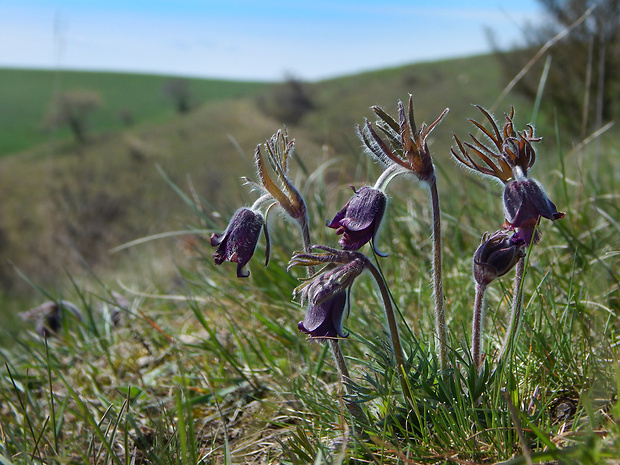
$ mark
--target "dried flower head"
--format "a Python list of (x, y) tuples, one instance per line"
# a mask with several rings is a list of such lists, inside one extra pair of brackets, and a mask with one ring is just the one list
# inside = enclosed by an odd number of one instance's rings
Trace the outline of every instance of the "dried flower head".
[(524, 241), (518, 238), (515, 233), (510, 233), (504, 230), (499, 230), (491, 235), (484, 233), (481, 243), (474, 255), (473, 262), (473, 273), (475, 281), (480, 285), (485, 286), (489, 284), (497, 278), (509, 272), (516, 264), (520, 258), (524, 256)]
[(253, 255), (256, 248), (261, 231), (264, 225), (263, 215), (245, 207), (237, 210), (231, 219), (225, 231), (221, 234), (212, 234), (210, 240), (211, 245), (218, 247), (213, 256), (216, 265), (219, 265), (225, 261), (235, 262), (238, 264), (237, 269), (237, 277), (249, 277), (250, 271), (244, 272), (243, 268), (249, 261)]
[(410, 94), (407, 112), (402, 102), (398, 101), (398, 122), (378, 106), (372, 106), (373, 110), (380, 119), (376, 124), (380, 131), (385, 135), (387, 142), (382, 139), (367, 119), (363, 128), (358, 127), (359, 134), (363, 142), (371, 154), (378, 160), (387, 166), (396, 166), (405, 171), (414, 173), (420, 180), (430, 182), (434, 177), (434, 169), (429, 149), (427, 143), (427, 139), (433, 129), (438, 125), (448, 112), (447, 107), (434, 122), (427, 127), (424, 122), (418, 130), (414, 121), (413, 98)]
[(376, 249), (374, 241), (386, 208), (387, 198), (385, 194), (380, 190), (372, 187), (365, 186), (356, 191), (352, 186), (354, 194), (342, 210), (339, 211), (331, 222), (327, 223), (327, 227), (335, 229), (337, 234), (342, 236), (339, 242), (345, 250), (359, 250), (363, 245), (372, 240), (373, 248), (376, 253), (381, 256), (386, 256)]
[(271, 174), (266, 165), (259, 145), (257, 145), (255, 153), (255, 162), (261, 185), (248, 181), (252, 185), (269, 193), (274, 200), (280, 205), (289, 216), (302, 224), (307, 222), (307, 209), (303, 198), (288, 177), (289, 162), (294, 152), (294, 140), (289, 140), (286, 130), (280, 130), (264, 143), (268, 164), (279, 182), (274, 181)]
[[(518, 167), (524, 176), (527, 172), (535, 162), (535, 152), (531, 143), (538, 142), (542, 139), (534, 136), (534, 129), (531, 125), (527, 125), (526, 129), (521, 132), (515, 131), (513, 121), (515, 108), (511, 107), (510, 115), (506, 115), (506, 122), (501, 132), (494, 119), (485, 109), (476, 105), (491, 125), (492, 130), (488, 130), (480, 123), (472, 119), (469, 120), (489, 139), (491, 146), (484, 143), (471, 134), (472, 142), (462, 142), (455, 134), (453, 137), (458, 147), (458, 151), (451, 147), (451, 153), (459, 163), (467, 168), (482, 174), (498, 178), (505, 183), (515, 176), (514, 171)], [(477, 156), (471, 156), (470, 151)]]

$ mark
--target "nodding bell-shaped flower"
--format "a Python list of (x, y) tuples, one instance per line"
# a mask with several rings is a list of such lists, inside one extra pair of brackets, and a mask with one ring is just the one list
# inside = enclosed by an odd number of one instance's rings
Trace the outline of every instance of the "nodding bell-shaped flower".
[(523, 177), (517, 177), (517, 179), (506, 184), (505, 188), (503, 201), (504, 205), (504, 213), (507, 227), (516, 231), (516, 236), (526, 244), (536, 244), (540, 238), (540, 234), (536, 228), (542, 216), (552, 221), (563, 218), (565, 214), (557, 211), (556, 207), (549, 199), (540, 183), (534, 179)]
[(359, 250), (361, 247), (372, 239), (374, 252), (381, 256), (387, 256), (378, 251), (375, 246), (374, 241), (385, 211), (387, 202), (387, 197), (380, 189), (365, 186), (356, 191), (352, 186), (354, 194), (344, 208), (338, 212), (332, 221), (326, 224), (329, 228), (335, 229), (337, 234), (343, 236), (339, 241), (344, 250)]
[(212, 246), (218, 247), (213, 256), (216, 266), (226, 261), (234, 262), (238, 264), (237, 269), (237, 277), (248, 277), (251, 273), (248, 271), (244, 272), (243, 268), (249, 261), (254, 254), (261, 231), (264, 225), (264, 220), (262, 215), (249, 208), (244, 207), (237, 210), (231, 219), (225, 231), (221, 234), (212, 234), (210, 240)]
[(312, 277), (295, 289), (294, 295), (301, 295), (301, 301), (308, 304), (304, 320), (298, 324), (298, 329), (314, 338), (322, 339), (348, 336), (343, 331), (343, 321), (348, 313), (345, 309), (348, 293), (355, 279), (364, 271), (368, 259), (360, 253), (356, 252), (341, 251), (323, 246), (314, 246), (313, 249), (321, 249), (328, 253), (296, 253), (290, 261), (289, 268), (293, 266), (314, 266), (322, 264), (327, 264), (324, 268)]
[(473, 275), (476, 282), (481, 286), (486, 286), (496, 279), (509, 272), (524, 255), (524, 241), (517, 237), (515, 233), (510, 233), (504, 230), (500, 230), (489, 236), (486, 232), (483, 236), (482, 242), (474, 254), (473, 263)]
[(415, 174), (418, 179), (422, 181), (431, 182), (435, 176), (433, 163), (427, 143), (427, 139), (431, 132), (443, 119), (450, 109), (446, 108), (438, 118), (427, 127), (424, 122), (419, 129), (416, 127), (413, 108), (413, 98), (410, 94), (407, 112), (402, 102), (398, 101), (398, 122), (378, 106), (372, 106), (373, 110), (380, 119), (376, 124), (387, 137), (387, 142), (382, 139), (373, 128), (371, 124), (367, 119), (363, 128), (357, 127), (360, 137), (370, 153), (378, 160), (389, 168), (396, 169), (401, 172), (409, 172)]
[(307, 334), (312, 338), (317, 338), (321, 339), (342, 337), (343, 338), (349, 336), (344, 331), (343, 326), (343, 322), (345, 315), (345, 309), (347, 301), (347, 292), (343, 291), (335, 294), (317, 304), (309, 303), (304, 320), (298, 323), (298, 330)]

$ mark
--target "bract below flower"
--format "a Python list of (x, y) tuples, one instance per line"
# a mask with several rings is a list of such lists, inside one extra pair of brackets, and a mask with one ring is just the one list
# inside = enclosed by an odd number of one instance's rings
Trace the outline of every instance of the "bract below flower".
[(303, 321), (298, 323), (298, 329), (314, 338), (327, 338), (346, 337), (343, 328), (343, 320), (345, 315), (346, 297), (346, 291), (342, 291), (328, 298), (317, 303), (310, 302)]
[(565, 214), (557, 211), (556, 207), (548, 198), (543, 188), (538, 181), (530, 178), (523, 178), (523, 179), (510, 182), (506, 184), (504, 192), (504, 211), (506, 222), (510, 228), (516, 230), (516, 239), (523, 240), (526, 244), (537, 243), (540, 238), (540, 233), (535, 230), (542, 216), (552, 221), (563, 218)]
[(222, 234), (212, 234), (210, 240), (212, 246), (219, 246), (213, 256), (216, 266), (226, 261), (234, 262), (238, 264), (237, 269), (237, 277), (248, 277), (250, 273), (243, 271), (243, 267), (247, 264), (253, 255), (257, 245), (264, 222), (262, 215), (248, 208), (240, 208), (235, 212), (226, 229)]
[[(343, 209), (339, 211), (331, 222), (326, 225), (330, 228), (335, 229), (337, 234), (342, 235), (342, 237), (339, 241), (344, 250), (357, 250), (372, 239), (374, 247), (374, 241), (386, 208), (387, 200), (385, 195), (381, 190), (366, 186), (356, 191), (353, 189), (355, 193)], [(381, 256), (386, 256), (375, 248), (375, 252)]]

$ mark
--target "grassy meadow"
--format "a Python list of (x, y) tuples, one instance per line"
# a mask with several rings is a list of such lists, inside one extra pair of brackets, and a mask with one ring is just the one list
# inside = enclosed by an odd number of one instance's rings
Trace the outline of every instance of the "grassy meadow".
[[(148, 122), (160, 123), (169, 119), (174, 113), (173, 101), (166, 95), (165, 86), (172, 78), (167, 76), (96, 72), (28, 70), (21, 69), (0, 69), (0, 124), (3, 128), (3, 134), (0, 140), (0, 157), (31, 148), (55, 138), (65, 139), (70, 133), (65, 129), (55, 132), (45, 127), (44, 122), (55, 94), (75, 89), (95, 92), (101, 96), (102, 107), (93, 114), (90, 124), (91, 128), (98, 132), (118, 131), (130, 125), (138, 125)], [(192, 95), (191, 104), (197, 106), (209, 102), (250, 95), (265, 87), (266, 83), (250, 82), (241, 82), (187, 78), (187, 83)]]
[[(164, 77), (85, 75), (70, 85), (90, 84), (105, 96), (107, 116), (93, 117), (88, 143), (77, 145), (66, 132), (47, 135), (36, 132), (54, 74), (32, 72), (29, 85), (40, 79), (39, 89), (28, 92), (18, 70), (0, 70), (0, 77), (29, 95), (11, 103), (19, 118), (0, 112), (7, 137), (0, 161), (0, 281), (3, 285), (0, 408), (0, 463), (185, 464), (256, 463), (517, 464), (540, 463), (577, 464), (620, 463), (618, 329), (620, 151), (616, 126), (583, 141), (556, 127), (552, 111), (538, 111), (513, 92), (497, 101), (507, 82), (492, 55), (417, 64), (308, 84), (314, 108), (286, 130), (296, 144), (288, 175), (307, 203), (312, 243), (338, 247), (338, 236), (324, 225), (344, 206), (355, 188), (373, 184), (382, 170), (364, 151), (354, 125), (377, 119), (370, 107), (378, 104), (397, 119), (397, 102), (413, 94), (417, 124), (433, 122), (447, 106), (451, 111), (429, 137), (442, 211), (443, 289), (447, 324), (448, 364), (442, 368), (435, 349), (431, 249), (432, 220), (428, 191), (408, 177), (398, 176), (389, 185), (387, 211), (375, 244), (388, 257), (375, 256), (368, 244), (361, 249), (379, 269), (389, 289), (403, 346), (404, 366), (399, 370), (379, 288), (368, 272), (356, 278), (349, 295), (348, 337), (340, 341), (351, 382), (343, 385), (328, 344), (315, 343), (297, 329), (306, 309), (291, 294), (307, 274), (298, 266), (286, 271), (291, 255), (302, 248), (298, 226), (275, 209), (269, 214), (270, 262), (265, 268), (266, 240), (261, 236), (246, 279), (235, 277), (235, 263), (214, 264), (210, 233), (222, 233), (236, 208), (251, 205), (259, 196), (240, 177), (257, 181), (253, 152), (283, 125), (260, 108), (279, 91), (276, 84), (221, 83), (220, 90), (209, 95), (210, 82), (191, 82), (201, 104), (185, 115), (176, 115), (158, 93)], [(475, 289), (471, 260), (484, 232), (496, 231), (503, 223), (502, 186), (459, 168), (450, 154), (454, 133), (463, 141), (478, 130), (467, 119), (484, 120), (474, 103), (491, 110), (501, 129), (505, 115), (514, 105), (516, 130), (533, 121), (543, 141), (536, 144), (536, 162), (531, 171), (565, 218), (540, 223), (541, 242), (528, 248), (523, 285), (523, 315), (516, 340), (506, 357), (498, 357), (509, 325), (514, 271), (494, 281), (487, 290), (482, 365), (477, 368), (469, 354)], [(31, 318), (22, 322), (18, 314), (47, 300), (70, 300), (82, 313), (81, 321), (66, 312), (57, 335), (42, 341)], [(124, 101), (119, 91), (135, 85), (136, 125), (123, 128), (111, 115)], [(20, 93), (0, 87), (0, 107)], [(363, 415), (354, 416), (350, 405), (358, 405)], [(542, 90), (542, 109), (551, 108)]]

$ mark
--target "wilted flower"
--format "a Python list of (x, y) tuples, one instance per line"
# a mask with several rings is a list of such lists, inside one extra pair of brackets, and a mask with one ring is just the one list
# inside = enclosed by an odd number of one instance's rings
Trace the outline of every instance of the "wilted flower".
[(398, 101), (398, 122), (378, 106), (372, 106), (373, 111), (379, 116), (380, 120), (377, 124), (379, 128), (387, 137), (387, 143), (379, 136), (367, 119), (363, 128), (358, 127), (359, 135), (371, 154), (388, 167), (397, 167), (402, 171), (414, 173), (420, 180), (429, 182), (434, 179), (434, 169), (427, 143), (427, 139), (431, 132), (441, 121), (449, 110), (445, 109), (439, 117), (428, 127), (423, 123), (419, 130), (415, 125), (413, 106), (413, 98), (410, 94), (407, 113), (402, 102)]
[(482, 243), (475, 252), (473, 262), (473, 272), (474, 278), (479, 285), (484, 286), (488, 285), (495, 279), (509, 272), (516, 264), (520, 258), (524, 256), (524, 241), (514, 237), (515, 233), (510, 233), (503, 230), (499, 230), (491, 235), (485, 234), (482, 239)]
[(563, 218), (565, 214), (557, 211), (556, 207), (549, 199), (540, 183), (534, 179), (526, 178), (509, 182), (505, 187), (504, 194), (504, 212), (507, 225), (512, 229), (516, 230), (516, 236), (527, 244), (539, 242), (540, 234), (536, 229), (541, 217), (554, 221)]
[(299, 330), (308, 334), (313, 338), (346, 337), (342, 327), (344, 317), (347, 294), (354, 281), (365, 269), (368, 259), (362, 254), (357, 252), (341, 251), (323, 246), (315, 246), (312, 248), (324, 250), (328, 253), (297, 253), (291, 259), (289, 266), (314, 266), (322, 264), (327, 264), (322, 270), (295, 289), (294, 295), (300, 295), (302, 304), (307, 302), (308, 306), (304, 320), (298, 324)]
[(372, 239), (375, 252), (381, 256), (386, 256), (375, 248), (374, 241), (386, 208), (387, 200), (386, 196), (381, 190), (371, 187), (365, 186), (356, 191), (353, 187), (354, 194), (342, 210), (339, 211), (331, 222), (326, 225), (330, 228), (335, 229), (337, 234), (343, 235), (339, 242), (345, 250), (357, 250)]
[(289, 140), (286, 131), (278, 131), (263, 145), (267, 153), (267, 159), (280, 183), (275, 183), (266, 166), (260, 149), (260, 145), (257, 145), (255, 153), (255, 161), (257, 172), (261, 185), (252, 184), (263, 190), (268, 192), (271, 196), (284, 210), (290, 217), (301, 223), (307, 220), (307, 209), (303, 198), (288, 177), (288, 164), (291, 157), (294, 152), (294, 140)]
[(225, 261), (237, 262), (237, 277), (249, 277), (249, 271), (244, 273), (243, 268), (249, 261), (254, 254), (264, 221), (262, 215), (248, 208), (240, 208), (235, 212), (226, 229), (222, 234), (218, 234), (212, 233), (210, 241), (212, 246), (219, 246), (213, 256), (216, 265), (219, 265)]
[[(501, 133), (493, 118), (485, 109), (476, 105), (491, 124), (492, 131), (487, 130), (482, 124), (472, 119), (469, 120), (487, 137), (494, 147), (490, 147), (470, 134), (472, 142), (462, 143), (455, 134), (454, 139), (458, 146), (460, 154), (453, 147), (450, 152), (460, 164), (471, 170), (499, 179), (505, 183), (515, 176), (514, 172), (515, 168), (519, 168), (524, 177), (535, 161), (535, 152), (532, 146), (532, 142), (538, 142), (543, 139), (534, 136), (534, 129), (531, 125), (527, 125), (527, 129), (520, 133), (514, 130), (513, 120), (515, 108), (511, 107), (510, 115), (506, 115), (506, 123)], [(474, 161), (467, 149), (475, 153), (480, 160)]]

